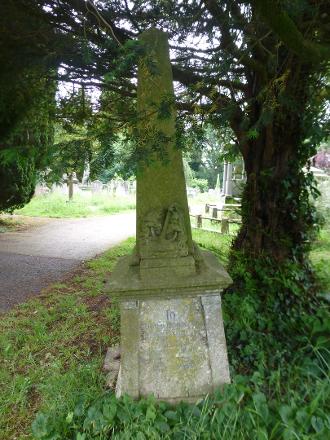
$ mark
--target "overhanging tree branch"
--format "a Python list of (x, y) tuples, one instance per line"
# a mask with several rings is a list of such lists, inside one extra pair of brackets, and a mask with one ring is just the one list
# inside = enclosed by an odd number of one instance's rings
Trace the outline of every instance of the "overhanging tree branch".
[(329, 46), (324, 46), (314, 42), (306, 40), (286, 11), (275, 1), (269, 0), (252, 0), (252, 3), (257, 11), (279, 37), (287, 47), (293, 51), (298, 57), (304, 60), (311, 60), (315, 62), (322, 62), (330, 59), (330, 50)]

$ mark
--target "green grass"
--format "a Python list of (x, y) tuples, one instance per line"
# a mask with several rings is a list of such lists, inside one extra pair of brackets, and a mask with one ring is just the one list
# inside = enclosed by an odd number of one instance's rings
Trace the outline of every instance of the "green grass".
[[(285, 362), (286, 354), (282, 354), (283, 362), (275, 369), (267, 369), (261, 361), (252, 374), (240, 375), (232, 369), (232, 384), (195, 405), (181, 404), (175, 407), (154, 401), (152, 397), (135, 402), (127, 397), (116, 399), (113, 393), (104, 389), (105, 380), (102, 365), (107, 347), (119, 341), (119, 308), (105, 293), (105, 282), (119, 256), (131, 252), (135, 242), (131, 239), (99, 257), (86, 263), (68, 281), (50, 286), (42, 295), (23, 304), (1, 317), (0, 324), (0, 440), (27, 439), (62, 440), (143, 439), (288, 440), (328, 440), (330, 432), (329, 412), (330, 408), (329, 357), (326, 334), (329, 330), (329, 311), (322, 307), (315, 316), (306, 316), (306, 327), (299, 334), (299, 349), (292, 354), (290, 363)], [(248, 328), (254, 318), (252, 305), (234, 293), (229, 300), (224, 296), (224, 315), (228, 347), (238, 344), (232, 330), (236, 323), (231, 320), (228, 308), (232, 304), (240, 304), (235, 319), (239, 325)], [(194, 230), (194, 239), (202, 246), (216, 252), (222, 262), (226, 265), (232, 237)], [(324, 231), (311, 254), (316, 267), (329, 253), (330, 231)], [(231, 366), (235, 364), (234, 353), (229, 349)], [(322, 277), (325, 289), (329, 287), (327, 279)], [(245, 350), (250, 349), (254, 341), (248, 341)]]
[(102, 392), (105, 380), (101, 367), (107, 347), (118, 341), (119, 330), (118, 309), (112, 306), (109, 297), (104, 294), (104, 282), (118, 257), (129, 252), (133, 246), (133, 241), (129, 240), (124, 244), (87, 263), (68, 282), (51, 286), (44, 294), (17, 307), (11, 312), (0, 317), (0, 439), (5, 440), (31, 438), (30, 425), (38, 409), (54, 412), (54, 418), (67, 413), (74, 406), (81, 395), (86, 399), (91, 399)]
[(45, 217), (70, 218), (75, 217), (84, 217), (100, 215), (107, 215), (127, 210), (135, 209), (135, 197), (131, 196), (119, 197), (121, 196), (114, 197), (109, 194), (99, 193), (100, 194), (84, 193), (75, 194), (72, 201), (69, 202), (66, 195), (55, 193), (50, 194), (35, 196), (29, 203), (21, 209), (15, 211), (16, 214), (28, 216)]
[[(201, 229), (207, 232), (212, 231), (216, 232), (221, 233), (221, 223), (217, 221), (207, 219), (203, 219), (202, 222), (202, 227)], [(239, 224), (237, 223), (229, 223), (229, 235), (234, 236), (235, 236), (237, 232), (239, 229)], [(194, 229), (197, 228), (197, 221), (196, 217), (191, 217), (191, 224)]]
[(321, 230), (317, 239), (313, 246), (311, 253), (311, 260), (316, 270), (318, 276), (318, 280), (320, 285), (320, 289), (321, 293), (325, 293), (330, 295), (330, 226), (328, 225), (325, 229)]
[(228, 254), (233, 238), (232, 236), (220, 234), (216, 232), (210, 232), (204, 231), (197, 229), (193, 229), (193, 238), (196, 243), (200, 246), (213, 252), (217, 254), (222, 264), (226, 266), (228, 262)]

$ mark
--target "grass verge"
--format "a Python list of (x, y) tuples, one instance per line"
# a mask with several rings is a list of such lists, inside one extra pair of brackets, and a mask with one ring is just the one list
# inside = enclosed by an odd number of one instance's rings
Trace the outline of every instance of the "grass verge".
[(135, 197), (131, 196), (119, 197), (121, 196), (114, 197), (108, 194), (98, 194), (86, 193), (74, 195), (73, 200), (69, 202), (66, 195), (55, 193), (43, 195), (33, 197), (31, 201), (21, 209), (15, 211), (16, 214), (28, 216), (46, 217), (65, 218), (84, 217), (100, 215), (107, 215), (127, 210), (135, 209)]
[(328, 224), (327, 227), (320, 231), (318, 237), (313, 246), (310, 256), (318, 278), (319, 285), (319, 289), (321, 294), (326, 294), (330, 299), (330, 227)]
[(24, 218), (10, 215), (8, 214), (0, 214), (0, 233), (11, 232), (20, 231), (28, 228), (32, 226), (35, 226), (36, 222), (35, 219)]
[[(305, 331), (291, 338), (302, 338), (299, 349), (291, 362), (269, 371), (261, 361), (252, 374), (240, 375), (231, 370), (233, 383), (214, 395), (194, 405), (181, 404), (175, 407), (157, 402), (151, 397), (135, 402), (127, 397), (116, 399), (112, 393), (104, 391), (105, 378), (101, 369), (107, 347), (118, 342), (119, 332), (119, 309), (104, 292), (104, 282), (119, 256), (126, 254), (134, 247), (132, 239), (97, 258), (88, 262), (66, 283), (51, 286), (43, 295), (20, 306), (2, 317), (0, 325), (0, 438), (4, 440), (23, 439), (63, 440), (114, 439), (170, 439), (313, 440), (328, 440), (330, 431), (330, 412), (329, 353), (327, 333), (329, 329), (329, 311), (322, 306), (316, 316), (309, 316)], [(202, 246), (216, 252), (223, 263), (226, 264), (231, 237), (194, 230), (194, 239)], [(224, 312), (228, 346), (236, 344), (231, 329), (236, 323), (229, 322), (229, 306), (236, 301), (227, 302), (225, 297)], [(248, 328), (252, 305), (244, 302), (236, 321)], [(330, 235), (325, 234), (324, 242), (330, 244)], [(279, 354), (285, 360), (285, 353)], [(317, 263), (315, 253), (313, 259)]]
[(12, 311), (1, 316), (0, 325), (0, 440), (7, 440), (31, 438), (30, 426), (37, 410), (55, 413), (54, 417), (67, 414), (76, 403), (80, 396), (90, 399), (102, 393), (104, 382), (101, 367), (107, 347), (118, 341), (119, 327), (118, 309), (113, 306), (108, 296), (104, 295), (104, 282), (118, 257), (129, 252), (133, 246), (133, 240), (129, 240), (122, 245), (107, 252), (100, 257), (88, 262), (65, 283), (53, 285), (41, 295), (17, 307)]

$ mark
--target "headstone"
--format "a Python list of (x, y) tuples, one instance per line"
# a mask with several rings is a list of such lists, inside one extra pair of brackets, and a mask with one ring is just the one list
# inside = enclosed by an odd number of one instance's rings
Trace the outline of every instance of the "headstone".
[(221, 175), (217, 174), (217, 179), (215, 188), (215, 192), (218, 194), (222, 193), (221, 192), (220, 183), (220, 176)]
[[(121, 311), (121, 364), (116, 390), (117, 396), (128, 394), (136, 398), (153, 393), (159, 399), (174, 402), (182, 400), (195, 401), (230, 381), (225, 338), (221, 313), (221, 301), (220, 292), (231, 283), (230, 277), (212, 253), (200, 250), (192, 239), (181, 151), (175, 147), (175, 118), (173, 85), (167, 37), (162, 31), (152, 29), (143, 33), (140, 38), (145, 48), (145, 55), (140, 63), (138, 73), (138, 112), (140, 116), (139, 135), (139, 159), (137, 177), (137, 225), (136, 248), (134, 254), (119, 261), (112, 275), (109, 288), (110, 294), (119, 298)], [(168, 104), (166, 117), (160, 115), (158, 110), (163, 107)]]
[(120, 178), (119, 178), (115, 181), (117, 182), (116, 189), (116, 196), (121, 196), (125, 195), (125, 188), (124, 181)]
[(35, 196), (45, 195), (49, 193), (50, 191), (49, 187), (43, 183), (38, 183), (35, 188), (34, 195)]
[(82, 181), (82, 185), (87, 185), (89, 181), (90, 171), (90, 165), (88, 161), (86, 161), (83, 173)]
[(116, 196), (117, 192), (117, 189), (118, 183), (117, 179), (113, 179), (112, 182), (112, 186), (113, 196)]
[(227, 174), (227, 164), (225, 161), (224, 163), (223, 176), (223, 178), (222, 191), (224, 195), (226, 190)]
[(226, 183), (225, 190), (225, 195), (231, 197), (233, 194), (233, 177), (232, 175), (233, 167), (232, 163), (227, 163)]
[(98, 192), (102, 191), (103, 183), (101, 181), (97, 180), (93, 181), (91, 183), (92, 192)]

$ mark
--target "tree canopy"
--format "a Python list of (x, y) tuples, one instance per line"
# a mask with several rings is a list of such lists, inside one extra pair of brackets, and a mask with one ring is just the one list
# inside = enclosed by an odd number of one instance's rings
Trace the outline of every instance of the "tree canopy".
[[(308, 232), (314, 223), (313, 210), (308, 200), (313, 187), (311, 177), (303, 175), (302, 168), (315, 151), (315, 146), (327, 130), (319, 128), (319, 121), (326, 123), (326, 118), (319, 118), (321, 112), (325, 113), (325, 101), (329, 91), (326, 74), (329, 58), (330, 21), (327, 0), (278, 1), (258, 0), (243, 1), (219, 0), (165, 1), (141, 0), (131, 3), (120, 0), (111, 1), (73, 0), (18, 0), (15, 5), (34, 7), (42, 21), (40, 41), (41, 45), (34, 58), (49, 66), (59, 65), (57, 79), (99, 88), (107, 92), (107, 135), (129, 126), (136, 116), (134, 108), (136, 93), (136, 64), (144, 48), (136, 39), (143, 30), (155, 26), (168, 31), (176, 93), (176, 104), (183, 126), (190, 129), (201, 123), (208, 122), (217, 128), (228, 123), (235, 135), (238, 148), (244, 158), (247, 182), (243, 198), (243, 224), (235, 247), (255, 256), (267, 254), (279, 261), (295, 258), (303, 260)], [(127, 128), (127, 134), (134, 134), (134, 129)]]
[(37, 176), (37, 171), (46, 165), (49, 154), (49, 149), (53, 142), (53, 124), (55, 113), (55, 95), (56, 87), (54, 71), (56, 64), (55, 60), (49, 62), (50, 57), (48, 43), (53, 35), (53, 30), (47, 22), (43, 20), (42, 13), (38, 7), (31, 2), (15, 2), (11, 0), (0, 5), (0, 63), (2, 67), (0, 73), (0, 183), (1, 187), (0, 198), (0, 210), (12, 210), (27, 203), (33, 195)]

